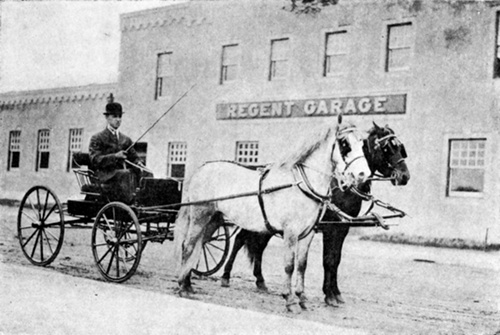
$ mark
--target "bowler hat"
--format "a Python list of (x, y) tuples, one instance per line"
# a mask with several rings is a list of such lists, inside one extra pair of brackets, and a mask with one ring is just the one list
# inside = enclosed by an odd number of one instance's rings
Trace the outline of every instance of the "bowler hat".
[(122, 116), (123, 112), (122, 113), (122, 108), (121, 104), (115, 102), (111, 102), (106, 105), (106, 112), (102, 114), (107, 115)]

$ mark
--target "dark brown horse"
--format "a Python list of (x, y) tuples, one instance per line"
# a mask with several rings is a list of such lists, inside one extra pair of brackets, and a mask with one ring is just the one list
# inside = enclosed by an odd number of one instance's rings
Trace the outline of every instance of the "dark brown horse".
[[(403, 145), (388, 126), (380, 127), (374, 123), (374, 127), (369, 132), (368, 138), (364, 142), (363, 150), (373, 176), (378, 172), (383, 178), (390, 178), (393, 185), (406, 185), (411, 175), (405, 162), (406, 151)], [(344, 301), (338, 286), (337, 273), (341, 258), (342, 247), (349, 230), (349, 226), (333, 225), (326, 226), (323, 230), (323, 260), (324, 274), (323, 291), (325, 295), (325, 302), (329, 305), (336, 306)], [(247, 249), (249, 257), (254, 266), (254, 274), (257, 287), (261, 290), (267, 290), (261, 269), (262, 255), (272, 235), (265, 233), (257, 233), (242, 229), (237, 235), (232, 252), (226, 264), (222, 278), (222, 287), (229, 287), (230, 275), (237, 253), (244, 245)], [(361, 210), (362, 198), (358, 195), (349, 191), (343, 192), (338, 188), (332, 187), (332, 202), (349, 216), (357, 216)], [(325, 214), (323, 221), (336, 221), (340, 220), (334, 212), (328, 210)], [(371, 182), (369, 181), (359, 187), (360, 192), (370, 193)]]

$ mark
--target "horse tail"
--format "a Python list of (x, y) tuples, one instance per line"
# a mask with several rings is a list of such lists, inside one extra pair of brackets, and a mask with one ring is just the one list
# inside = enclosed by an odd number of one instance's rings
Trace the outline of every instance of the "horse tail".
[(184, 206), (180, 208), (175, 224), (174, 235), (174, 258), (176, 262), (176, 273), (180, 273), (182, 266), (182, 260), (185, 243), (190, 223), (189, 206)]
[(246, 230), (242, 230), (238, 235), (243, 234), (242, 236), (244, 240), (244, 246), (247, 252), (248, 259), (253, 267), (257, 259), (261, 259), (262, 254), (268, 243), (270, 239), (273, 235), (265, 233), (259, 233)]

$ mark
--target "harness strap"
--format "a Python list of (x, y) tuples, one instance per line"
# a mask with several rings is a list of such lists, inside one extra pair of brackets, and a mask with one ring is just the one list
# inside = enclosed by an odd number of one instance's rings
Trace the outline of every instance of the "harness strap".
[[(312, 199), (313, 200), (324, 203), (324, 202), (329, 201), (330, 197), (330, 195), (322, 195), (315, 191), (305, 173), (303, 165), (296, 165), (295, 167), (299, 174), (301, 180), (298, 184), (299, 189), (308, 197)], [(306, 189), (300, 186), (303, 181), (304, 185), (305, 183)]]
[(267, 169), (263, 171), (259, 180), (259, 184), (258, 191), (257, 195), (259, 204), (264, 221), (265, 226), (268, 231), (273, 235), (276, 235), (280, 237), (283, 237), (283, 231), (275, 229), (270, 223), (267, 216), (262, 195), (263, 194), (262, 189), (262, 184), (269, 171), (269, 169)]

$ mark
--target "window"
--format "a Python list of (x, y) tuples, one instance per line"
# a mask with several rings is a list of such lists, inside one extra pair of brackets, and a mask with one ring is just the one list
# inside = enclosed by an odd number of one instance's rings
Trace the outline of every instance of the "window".
[(448, 187), (447, 194), (450, 196), (466, 194), (478, 194), (484, 192), (485, 157), (485, 151), (486, 139), (451, 139), (449, 142), (449, 155), (448, 178)]
[(12, 169), (19, 168), (20, 164), (20, 141), (21, 131), (10, 131), (9, 138), (8, 164), (7, 169), (8, 171)]
[(167, 176), (174, 178), (185, 178), (185, 169), (187, 153), (187, 142), (170, 142), (169, 145), (168, 153)]
[(39, 130), (38, 135), (37, 157), (36, 164), (36, 172), (40, 169), (49, 169), (49, 161), (50, 151), (49, 153), (50, 145), (50, 130)]
[(236, 44), (230, 45), (223, 46), (222, 54), (221, 77), (220, 83), (222, 84), (225, 82), (232, 81), (237, 78), (239, 59), (240, 54), (239, 53), (239, 46)]
[(258, 141), (237, 141), (236, 144), (236, 159), (235, 157), (236, 162), (244, 164), (253, 165), (258, 164), (259, 146)]
[(280, 39), (276, 40), (271, 40), (271, 58), (270, 67), (269, 80), (277, 79), (286, 77), (288, 70), (288, 57), (289, 39)]
[(168, 53), (164, 53), (158, 54), (157, 65), (156, 90), (155, 98), (157, 99), (170, 95), (173, 87), (173, 73), (172, 56), (172, 52)]
[(386, 67), (386, 71), (389, 72), (396, 70), (404, 70), (409, 69), (413, 38), (413, 31), (411, 23), (401, 24), (388, 26), (387, 52)]
[(71, 169), (79, 168), (78, 164), (75, 163), (73, 159), (73, 154), (76, 152), (80, 152), (82, 149), (82, 142), (83, 128), (75, 128), (69, 130), (69, 144), (68, 155), (67, 172)]
[(330, 33), (326, 34), (325, 51), (324, 67), (324, 71), (323, 75), (328, 76), (346, 72), (347, 59), (348, 47), (348, 43), (347, 34), (345, 30), (340, 32)]
[(134, 146), (135, 149), (141, 161), (146, 165), (147, 161), (147, 146), (148, 146), (146, 142), (137, 142)]
[(499, 78), (500, 76), (500, 12), (496, 12), (496, 28), (495, 49), (494, 70), (494, 78)]

